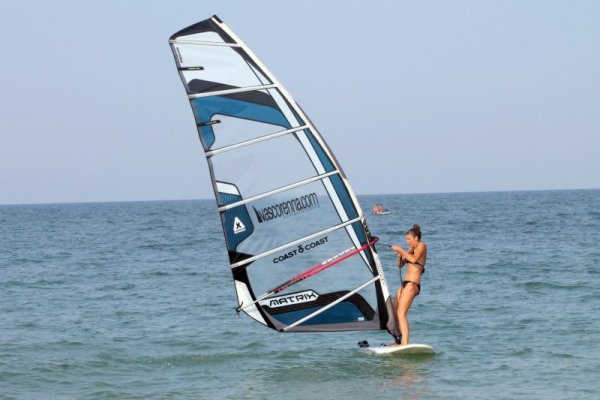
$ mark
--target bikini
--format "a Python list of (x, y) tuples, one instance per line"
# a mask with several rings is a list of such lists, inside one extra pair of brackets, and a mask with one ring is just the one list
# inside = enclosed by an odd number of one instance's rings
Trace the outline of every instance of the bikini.
[[(402, 283), (402, 289), (403, 287), (404, 289), (407, 284), (411, 283), (417, 287), (418, 291), (415, 297), (419, 295), (420, 293), (421, 288), (420, 284), (417, 283), (409, 280), (404, 280)], [(409, 263), (418, 265), (422, 268), (421, 275), (425, 272), (425, 268), (424, 265), (416, 261), (413, 263)], [(411, 254), (415, 254), (414, 253), (415, 248), (413, 248), (407, 253)]]

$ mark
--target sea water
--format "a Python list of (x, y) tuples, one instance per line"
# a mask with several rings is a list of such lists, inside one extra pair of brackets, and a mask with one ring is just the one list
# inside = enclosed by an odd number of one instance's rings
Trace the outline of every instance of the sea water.
[[(310, 334), (280, 334), (235, 313), (236, 299), (216, 208), (213, 200), (0, 206), (0, 399), (140, 399), (167, 398), (200, 399), (453, 399), (476, 398), (513, 399), (600, 399), (600, 190), (559, 191), (359, 196), (365, 211), (378, 202), (393, 211), (389, 216), (368, 216), (369, 229), (384, 242), (404, 245), (402, 231), (419, 222), (430, 253), (421, 291), (410, 310), (411, 342), (431, 344), (438, 352), (434, 357), (380, 357), (359, 352), (355, 343), (364, 339), (376, 345), (391, 341), (388, 333), (378, 331)], [(401, 284), (394, 254), (379, 247), (391, 287)]]

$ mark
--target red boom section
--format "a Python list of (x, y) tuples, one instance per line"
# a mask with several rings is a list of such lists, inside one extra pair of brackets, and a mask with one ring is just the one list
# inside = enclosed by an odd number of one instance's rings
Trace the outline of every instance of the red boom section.
[(373, 240), (360, 248), (353, 250), (349, 249), (327, 260), (304, 271), (277, 287), (268, 292), (269, 294), (275, 294), (295, 284), (319, 273), (363, 251), (377, 242), (379, 238), (374, 238)]

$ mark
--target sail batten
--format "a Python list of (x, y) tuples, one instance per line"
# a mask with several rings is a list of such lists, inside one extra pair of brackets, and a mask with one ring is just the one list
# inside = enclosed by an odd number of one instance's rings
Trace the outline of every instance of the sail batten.
[(362, 284), (356, 288), (334, 301), (316, 311), (285, 327), (283, 331), (287, 331), (307, 321), (328, 310), (361, 290), (370, 285), (376, 281), (382, 279), (379, 275)]
[(277, 138), (286, 135), (300, 131), (309, 127), (306, 124), (301, 126), (297, 127), (278, 132), (252, 139), (246, 141), (223, 147), (205, 152), (205, 155), (208, 157), (228, 151), (236, 149), (242, 147), (262, 142), (263, 141)]
[[(217, 16), (178, 31), (169, 40), (179, 74), (190, 103), (211, 176), (237, 296), (238, 310), (264, 325), (282, 332), (309, 332), (367, 329), (386, 329), (394, 335), (398, 334), (388, 289), (374, 244), (376, 240), (369, 234), (362, 211), (343, 171), (317, 129), (289, 93), (248, 47)], [(335, 262), (321, 262), (330, 259), (332, 254), (338, 255)]]
[(269, 84), (267, 85), (263, 85), (253, 86), (241, 88), (229, 89), (214, 91), (209, 91), (201, 93), (197, 93), (189, 94), (188, 97), (190, 99), (194, 99), (202, 97), (215, 96), (219, 96), (229, 94), (241, 93), (254, 91), (275, 88), (278, 86), (274, 84)]
[(237, 48), (241, 46), (239, 44), (229, 43), (211, 42), (205, 41), (183, 40), (170, 40), (169, 43), (172, 44), (183, 44), (194, 45), (213, 46), (217, 46), (228, 47)]

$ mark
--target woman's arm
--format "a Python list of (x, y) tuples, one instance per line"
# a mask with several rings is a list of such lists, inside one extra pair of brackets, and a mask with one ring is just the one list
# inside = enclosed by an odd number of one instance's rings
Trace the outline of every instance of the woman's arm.
[(406, 261), (400, 254), (398, 254), (398, 258), (397, 263), (398, 267), (401, 268), (405, 265)]
[(401, 253), (402, 249), (398, 246), (391, 246), (391, 249), (397, 253), (397, 258), (398, 256), (397, 263), (398, 267), (401, 268), (405, 265), (406, 261), (406, 260)]
[(398, 253), (398, 255), (402, 257), (405, 261), (405, 262), (414, 263), (418, 260), (419, 260), (425, 250), (425, 246), (423, 243), (419, 243), (415, 249), (414, 254), (410, 254), (399, 246), (392, 246), (392, 250)]

